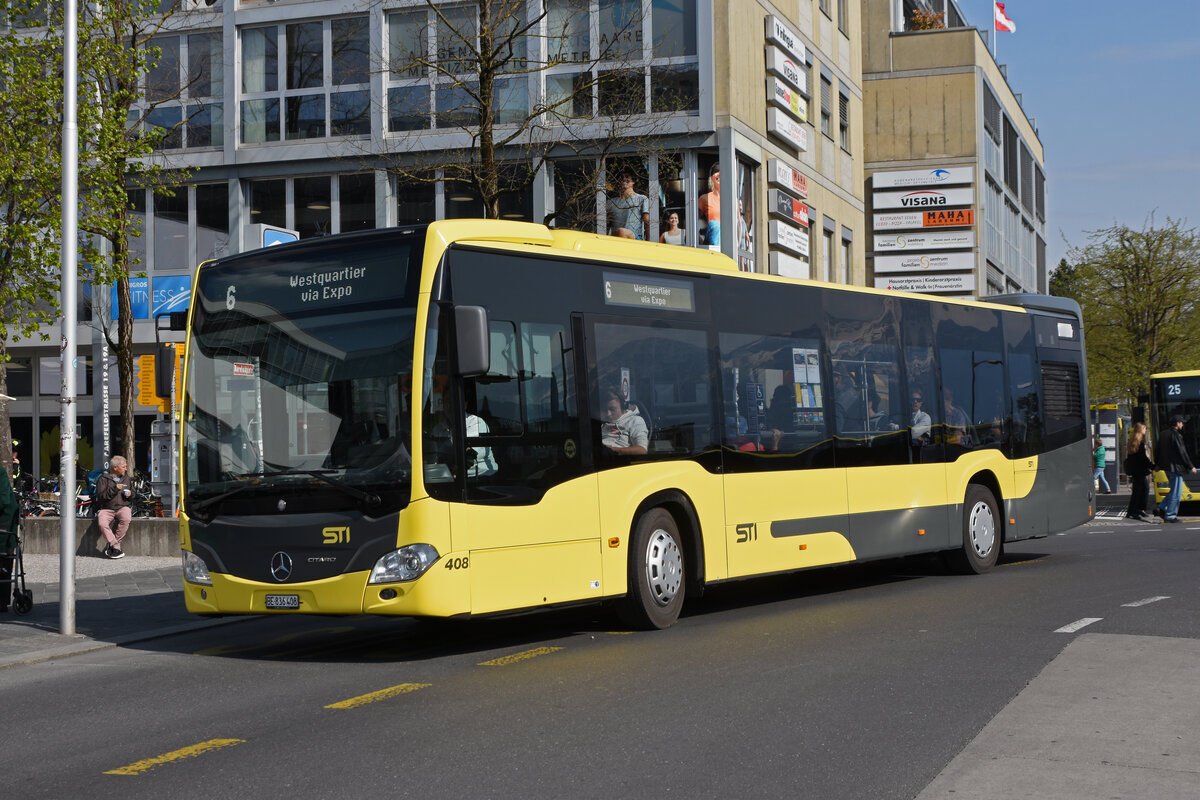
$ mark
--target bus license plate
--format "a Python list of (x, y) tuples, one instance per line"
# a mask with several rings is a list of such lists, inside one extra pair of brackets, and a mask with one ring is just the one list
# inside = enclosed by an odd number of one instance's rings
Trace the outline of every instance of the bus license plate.
[(299, 609), (299, 595), (275, 595), (269, 594), (265, 596), (265, 607), (268, 609)]

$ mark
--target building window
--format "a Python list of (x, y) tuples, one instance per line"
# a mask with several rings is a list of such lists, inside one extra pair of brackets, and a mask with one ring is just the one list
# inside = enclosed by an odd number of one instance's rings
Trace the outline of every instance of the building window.
[(830, 0), (819, 0), (819, 9), (825, 16), (830, 17)]
[(852, 237), (852, 232), (848, 229), (842, 228), (842, 236), (841, 259), (839, 268), (840, 282), (846, 284), (850, 284), (853, 280), (852, 257), (853, 246)]
[(837, 0), (838, 22), (839, 31), (848, 35), (849, 20), (848, 19), (848, 5), (847, 0)]
[(143, 234), (128, 240), (131, 256), (136, 259), (141, 269), (148, 272), (189, 271), (202, 261), (229, 254), (229, 208), (227, 183), (183, 185), (169, 190), (136, 189), (128, 192), (133, 223)]
[[(589, 117), (597, 113), (621, 116), (699, 110), (698, 51), (695, 0), (672, 2), (653, 0), (646, 6), (636, 0), (547, 0), (545, 15), (528, 35), (515, 35), (527, 21), (514, 15), (493, 41), (514, 44), (491, 99), (498, 125), (524, 124), (536, 107), (546, 107), (550, 115), (568, 119)], [(474, 55), (479, 28), (476, 6), (440, 6), (437, 13), (427, 7), (388, 14), (388, 132), (475, 128), (479, 118), (478, 99), (472, 95), (477, 85), (469, 80), (478, 70)], [(535, 65), (526, 60), (527, 37), (535, 37), (544, 61)], [(650, 13), (649, 25), (644, 17), (646, 8)]]
[(247, 188), (251, 222), (296, 230), (303, 240), (353, 230), (371, 229), (375, 227), (375, 186), (374, 173), (354, 173), (340, 176), (323, 175), (247, 181)]
[(839, 93), (839, 139), (841, 148), (848, 153), (850, 152), (850, 129), (849, 116), (850, 102), (848, 96)]
[[(241, 141), (246, 144), (361, 135), (370, 134), (369, 62), (370, 58), (369, 19), (362, 16), (246, 29), (241, 32), (242, 64)], [(327, 40), (329, 69), (325, 70)], [(281, 70), (285, 78), (281, 87), (279, 77)]]
[(826, 136), (832, 138), (831, 127), (832, 101), (832, 85), (831, 80), (822, 75), (821, 80), (821, 109), (820, 113), (821, 121), (821, 131)]
[(150, 40), (149, 47), (159, 50), (158, 58), (145, 77), (144, 93), (134, 110), (144, 115), (145, 128), (162, 130), (164, 136), (155, 149), (223, 147), (224, 124), (222, 95), (223, 87), (222, 33), (216, 31), (169, 36), (159, 36)]
[[(834, 265), (834, 232), (832, 227), (828, 226), (823, 230), (822, 253), (822, 274), (820, 278), (827, 281), (835, 280)], [(831, 222), (826, 218), (826, 222)]]

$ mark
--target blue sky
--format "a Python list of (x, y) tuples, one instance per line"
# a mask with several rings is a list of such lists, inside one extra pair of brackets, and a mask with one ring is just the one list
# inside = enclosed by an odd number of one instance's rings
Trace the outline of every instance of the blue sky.
[[(1043, 145), (1047, 184), (1047, 263), (1053, 269), (1071, 246), (1085, 246), (1088, 232), (1119, 223), (1140, 229), (1153, 211), (1157, 225), (1168, 217), (1185, 219), (1189, 228), (1200, 228), (1200, 0), (1004, 0), (1007, 15), (1016, 25), (1016, 33), (995, 32), (996, 61), (1008, 65), (1009, 86), (1021, 96), (1025, 114), (1035, 121)], [(984, 31), (992, 28), (992, 0), (957, 0), (968, 23)]]

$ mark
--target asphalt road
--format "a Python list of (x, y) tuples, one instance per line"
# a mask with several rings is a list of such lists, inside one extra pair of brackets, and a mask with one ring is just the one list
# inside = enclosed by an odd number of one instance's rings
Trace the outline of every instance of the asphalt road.
[(258, 619), (111, 650), (5, 670), (0, 676), (6, 795), (16, 798), (268, 797), (575, 798), (667, 797), (914, 798), (1070, 643), (1085, 633), (1200, 638), (1200, 525), (1153, 526), (1101, 519), (1067, 534), (1011, 546), (1000, 567), (985, 576), (946, 576), (934, 559), (913, 559), (714, 587), (668, 631), (626, 633), (599, 607), (468, 623), (298, 617)]

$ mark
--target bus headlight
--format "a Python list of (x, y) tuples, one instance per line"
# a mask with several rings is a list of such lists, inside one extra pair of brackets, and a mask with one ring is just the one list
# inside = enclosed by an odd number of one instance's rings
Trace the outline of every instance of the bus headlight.
[(193, 552), (184, 550), (182, 556), (183, 575), (186, 581), (195, 584), (212, 586), (212, 580), (207, 567), (203, 560)]
[(421, 576), (440, 557), (435, 547), (427, 544), (416, 544), (406, 546), (382, 556), (376, 563), (368, 583), (374, 584), (411, 581)]

